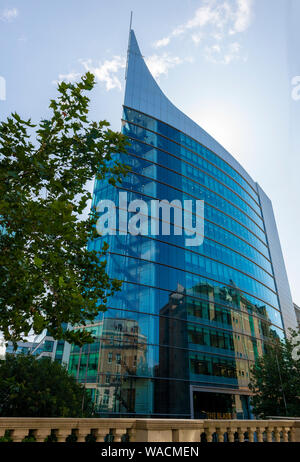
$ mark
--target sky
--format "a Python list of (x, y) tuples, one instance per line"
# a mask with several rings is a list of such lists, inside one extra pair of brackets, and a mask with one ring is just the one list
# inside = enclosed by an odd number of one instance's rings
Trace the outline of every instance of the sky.
[(97, 84), (91, 95), (91, 118), (95, 120), (105, 119), (109, 121), (113, 129), (120, 130), (121, 108), (124, 96), (124, 79), (130, 15), (133, 10), (133, 25), (141, 50), (152, 73), (167, 96), (175, 105), (212, 135), (237, 159), (272, 200), (293, 298), (300, 305), (299, 263), (300, 259), (300, 215), (299, 210), (300, 188), (300, 29), (298, 25), (300, 14), (300, 0), (150, 0), (90, 0), (86, 2), (79, 0), (0, 0), (0, 120), (4, 120), (13, 111), (36, 122), (47, 116), (49, 99), (55, 97), (57, 81), (76, 80), (88, 69), (96, 75)]

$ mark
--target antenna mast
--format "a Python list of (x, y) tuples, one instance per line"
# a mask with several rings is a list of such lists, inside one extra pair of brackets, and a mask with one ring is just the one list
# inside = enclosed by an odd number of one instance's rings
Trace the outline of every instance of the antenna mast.
[(131, 10), (130, 17), (129, 34), (128, 44), (127, 57), (126, 67), (125, 74), (125, 81), (127, 78), (128, 62), (129, 58), (130, 48), (130, 38), (132, 27), (133, 12)]

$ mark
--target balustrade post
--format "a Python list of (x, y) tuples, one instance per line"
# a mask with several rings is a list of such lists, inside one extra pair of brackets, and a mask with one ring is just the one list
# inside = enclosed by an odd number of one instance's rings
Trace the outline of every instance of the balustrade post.
[(213, 439), (213, 433), (215, 432), (210, 429), (206, 428), (205, 431), (206, 437), (206, 441), (209, 443), (211, 443)]
[(263, 436), (264, 428), (262, 427), (257, 427), (257, 434), (258, 442), (263, 442)]
[(281, 427), (276, 427), (274, 430), (275, 442), (280, 442), (281, 440), (280, 431), (281, 433)]
[(288, 442), (288, 434), (289, 428), (287, 427), (283, 427), (282, 431), (283, 433), (283, 442)]
[(34, 436), (37, 442), (41, 443), (45, 441), (46, 438), (50, 435), (51, 431), (51, 429), (49, 428), (47, 429), (41, 428), (34, 431)]
[(22, 442), (23, 439), (27, 436), (28, 436), (29, 430), (28, 428), (19, 428), (13, 430), (11, 436), (13, 442)]
[(237, 432), (238, 434), (239, 443), (244, 442), (244, 430), (242, 428), (238, 428)]
[(254, 442), (254, 435), (255, 429), (252, 427), (248, 427), (247, 429), (249, 442)]
[(57, 442), (66, 442), (66, 438), (71, 434), (71, 429), (57, 429), (55, 433), (56, 434)]
[(272, 436), (272, 429), (273, 431), (272, 427), (267, 427), (266, 431), (267, 437), (267, 442), (271, 442), (273, 441)]
[(109, 428), (97, 428), (94, 433), (95, 438), (97, 443), (100, 442), (104, 442), (107, 435), (108, 433), (109, 435)]
[(79, 443), (87, 441), (85, 439), (88, 434), (90, 434), (90, 428), (79, 428), (76, 430), (77, 442)]
[(234, 440), (235, 431), (237, 430), (230, 428), (227, 431), (228, 436), (228, 440), (230, 443), (234, 443), (235, 439)]
[(125, 429), (120, 428), (116, 428), (114, 429), (113, 430), (114, 442), (121, 442), (122, 438), (122, 437), (126, 431)]
[(294, 427), (293, 426), (290, 430), (291, 434), (291, 442), (296, 442), (296, 431)]
[(225, 429), (219, 428), (217, 430), (216, 428), (216, 432), (218, 437), (218, 442), (224, 442), (224, 437)]

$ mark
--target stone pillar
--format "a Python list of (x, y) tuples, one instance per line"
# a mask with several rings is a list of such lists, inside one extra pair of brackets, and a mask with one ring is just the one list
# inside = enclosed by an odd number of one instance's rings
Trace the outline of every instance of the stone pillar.
[(232, 428), (228, 429), (227, 433), (228, 435), (228, 439), (231, 444), (232, 442), (233, 444), (234, 440), (235, 429), (230, 429)]
[(210, 429), (205, 429), (206, 436), (206, 440), (208, 443), (212, 442), (213, 438), (213, 433), (215, 432)]
[(219, 428), (215, 430), (217, 431), (216, 432), (218, 437), (218, 442), (223, 443), (224, 441), (224, 437), (225, 429)]
[(95, 430), (94, 434), (97, 443), (100, 442), (104, 442), (106, 437), (108, 433), (109, 435), (109, 428), (99, 428)]
[(273, 428), (271, 427), (267, 427), (266, 431), (267, 435), (267, 442), (273, 442), (272, 433)]
[(258, 442), (263, 442), (263, 436), (264, 428), (262, 427), (257, 427), (257, 432)]
[(40, 443), (44, 442), (46, 438), (50, 435), (51, 431), (51, 429), (49, 428), (47, 429), (41, 428), (34, 431), (34, 435), (36, 440), (36, 442), (40, 442)]
[(14, 443), (15, 442), (22, 442), (23, 439), (27, 436), (28, 436), (29, 430), (28, 428), (21, 428), (17, 429), (14, 429), (12, 432), (11, 437)]
[(113, 428), (114, 443), (117, 442), (121, 442), (122, 436), (126, 433), (126, 429), (119, 428), (115, 428), (114, 430)]
[(66, 438), (71, 434), (71, 429), (57, 429), (55, 433), (56, 434), (57, 442), (66, 442)]
[(293, 426), (290, 431), (291, 431), (291, 442), (297, 442), (296, 437), (296, 430)]
[(281, 440), (280, 434), (281, 430), (281, 427), (276, 427), (274, 430), (275, 442), (280, 442)]
[(86, 442), (86, 440), (85, 439), (88, 434), (90, 434), (90, 429), (88, 428), (78, 428), (76, 431), (77, 441), (78, 443), (82, 442)]
[(244, 442), (244, 430), (240, 428), (238, 428), (238, 435), (239, 443)]
[(283, 442), (288, 442), (288, 433), (289, 429), (288, 427), (284, 427), (282, 431), (283, 433)]
[(251, 427), (248, 427), (247, 430), (248, 434), (249, 442), (254, 442), (254, 434), (255, 428)]

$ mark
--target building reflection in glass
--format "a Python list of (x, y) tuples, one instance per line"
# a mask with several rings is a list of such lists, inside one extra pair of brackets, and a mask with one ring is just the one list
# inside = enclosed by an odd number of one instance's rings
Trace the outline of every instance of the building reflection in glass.
[[(150, 315), (141, 312), (110, 310), (94, 323), (85, 327), (93, 333), (95, 342), (82, 348), (73, 347), (68, 370), (93, 393), (96, 413), (107, 416), (118, 415), (169, 416), (186, 417), (192, 415), (199, 418), (249, 418), (250, 414), (248, 396), (249, 369), (255, 360), (280, 333), (267, 319), (267, 314), (264, 306), (253, 305), (237, 288), (220, 287), (209, 284), (200, 284), (188, 290), (179, 284), (176, 290), (169, 294), (168, 301), (159, 311), (159, 315)], [(229, 307), (234, 303), (236, 308)]]

